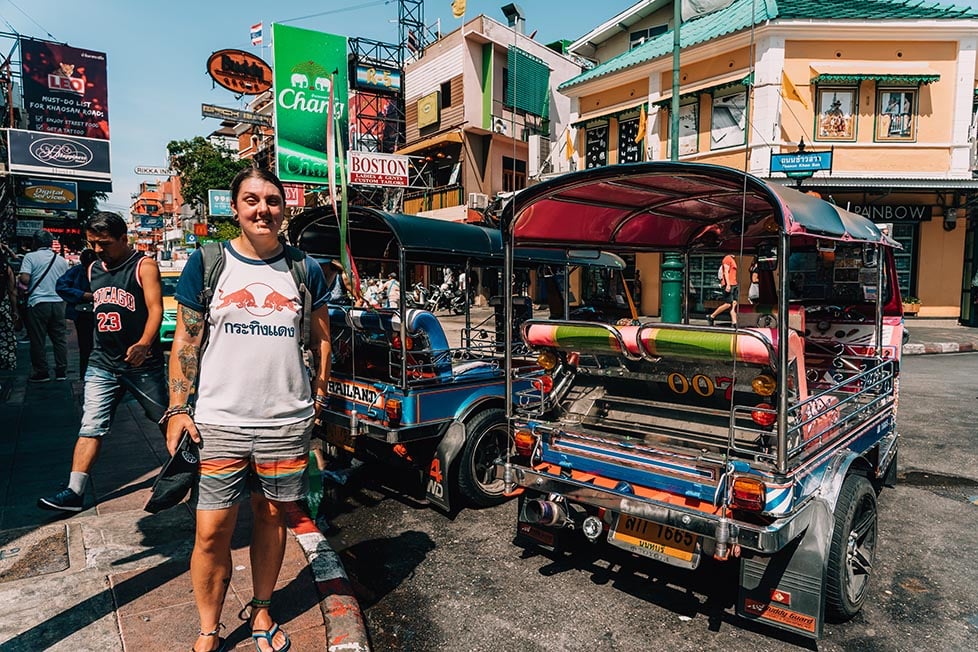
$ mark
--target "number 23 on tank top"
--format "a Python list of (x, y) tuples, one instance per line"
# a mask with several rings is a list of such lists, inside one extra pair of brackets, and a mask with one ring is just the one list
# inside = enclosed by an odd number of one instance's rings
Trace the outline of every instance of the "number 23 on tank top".
[(122, 329), (120, 314), (116, 312), (110, 312), (106, 313), (97, 313), (97, 329), (101, 332), (116, 332)]

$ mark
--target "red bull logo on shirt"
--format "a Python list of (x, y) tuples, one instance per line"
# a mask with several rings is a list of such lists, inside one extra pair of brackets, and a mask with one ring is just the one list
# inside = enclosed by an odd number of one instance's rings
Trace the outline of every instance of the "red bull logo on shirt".
[(298, 300), (284, 295), (263, 283), (252, 283), (240, 289), (228, 291), (219, 288), (217, 296), (218, 303), (213, 307), (212, 311), (218, 311), (232, 307), (244, 310), (253, 316), (260, 317), (285, 310), (297, 313), (299, 311)]

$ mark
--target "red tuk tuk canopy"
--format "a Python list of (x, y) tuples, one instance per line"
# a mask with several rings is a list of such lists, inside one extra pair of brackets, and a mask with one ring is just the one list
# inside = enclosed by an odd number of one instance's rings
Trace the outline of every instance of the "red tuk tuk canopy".
[(810, 195), (766, 181), (736, 169), (706, 164), (661, 161), (607, 166), (563, 175), (518, 193), (502, 217), (502, 228), (518, 247), (545, 244), (553, 246), (610, 246), (623, 249), (684, 250), (706, 249), (731, 252), (753, 247), (780, 232), (803, 240), (813, 238), (894, 245), (872, 221)]

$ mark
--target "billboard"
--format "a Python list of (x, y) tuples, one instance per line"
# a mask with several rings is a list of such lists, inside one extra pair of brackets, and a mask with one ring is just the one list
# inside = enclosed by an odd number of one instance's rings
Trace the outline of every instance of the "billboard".
[(111, 181), (109, 142), (105, 140), (68, 136), (50, 135), (41, 132), (7, 129), (9, 140), (8, 159), (10, 172), (104, 181)]
[(277, 24), (273, 24), (274, 90), (276, 99), (275, 122), (275, 140), (277, 173), (282, 181), (323, 184), (328, 178), (327, 144), (326, 140), (329, 103), (332, 95), (334, 110), (340, 124), (332, 133), (336, 134), (338, 146), (341, 146), (348, 129), (348, 105), (347, 41), (345, 37)]
[(215, 189), (208, 189), (208, 216), (230, 217), (234, 215), (231, 207), (231, 196), (229, 190)]
[(20, 43), (22, 63), (23, 91), (29, 130), (107, 140), (109, 136), (107, 92), (106, 54), (99, 52), (70, 47), (66, 45), (21, 38)]
[(78, 194), (76, 182), (29, 178), (17, 178), (15, 203), (18, 208), (49, 209), (55, 210), (78, 211)]

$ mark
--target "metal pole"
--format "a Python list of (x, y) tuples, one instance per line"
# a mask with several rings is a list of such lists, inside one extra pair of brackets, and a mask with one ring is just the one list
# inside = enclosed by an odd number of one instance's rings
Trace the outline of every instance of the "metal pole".
[(673, 4), (674, 12), (674, 28), (672, 74), (672, 92), (670, 110), (670, 160), (675, 162), (679, 160), (679, 101), (680, 77), (681, 24), (682, 20), (681, 0), (674, 0)]

